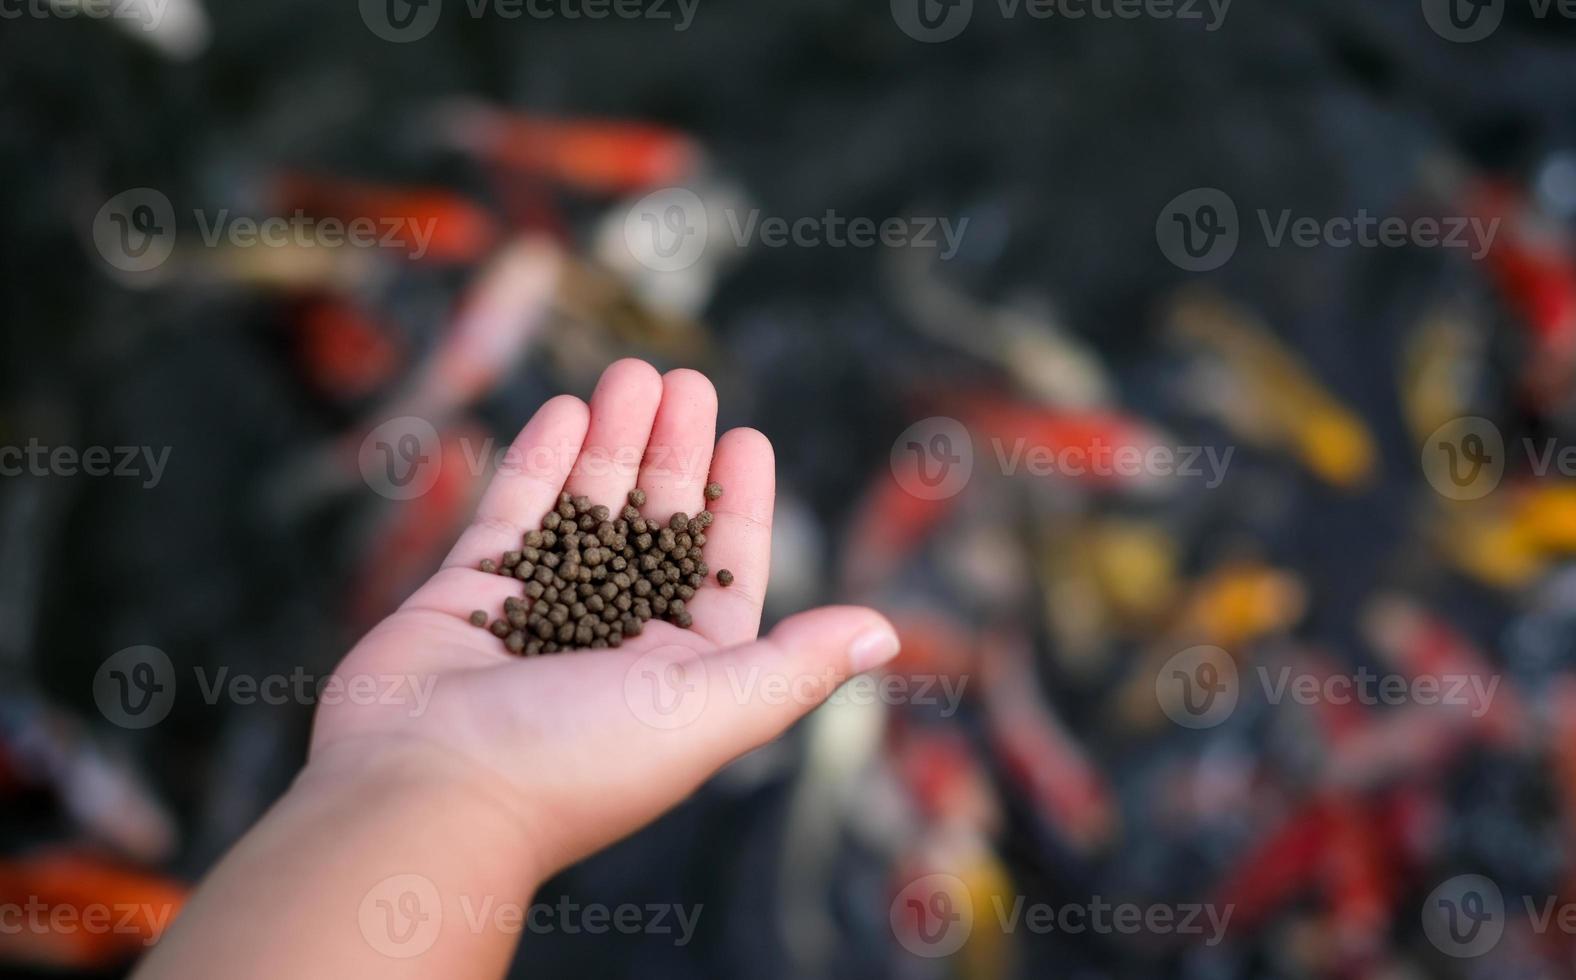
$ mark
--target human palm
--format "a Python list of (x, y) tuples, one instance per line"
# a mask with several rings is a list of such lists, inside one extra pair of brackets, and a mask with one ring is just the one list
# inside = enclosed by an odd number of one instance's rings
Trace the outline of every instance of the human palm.
[[(477, 514), (437, 573), (355, 646), (336, 672), (348, 686), (367, 676), (367, 692), (403, 679), (400, 697), (350, 699), (318, 709), (311, 754), (354, 760), (417, 745), (405, 766), (431, 772), (440, 786), (460, 772), (483, 782), (524, 820), (546, 871), (562, 866), (630, 832), (676, 803), (725, 762), (779, 734), (850, 675), (889, 659), (898, 649), (892, 629), (876, 612), (854, 607), (829, 607), (791, 617), (764, 639), (757, 639), (768, 572), (775, 480), (772, 446), (755, 430), (735, 429), (714, 444), (717, 399), (711, 383), (700, 373), (681, 369), (662, 376), (644, 361), (623, 360), (606, 369), (588, 406), (566, 395), (543, 404), (507, 452)], [(646, 517), (712, 510), (704, 556), (709, 567), (735, 573), (730, 588), (708, 580), (689, 601), (690, 630), (654, 619), (620, 647), (523, 658), (509, 653), (497, 637), (467, 621), (473, 609), (495, 612), (521, 588), (515, 579), (479, 571), (480, 561), (519, 547), (522, 533), (537, 527), (563, 490), (617, 510), (636, 486), (646, 492)], [(724, 485), (722, 499), (706, 502), (702, 490), (709, 481)]]

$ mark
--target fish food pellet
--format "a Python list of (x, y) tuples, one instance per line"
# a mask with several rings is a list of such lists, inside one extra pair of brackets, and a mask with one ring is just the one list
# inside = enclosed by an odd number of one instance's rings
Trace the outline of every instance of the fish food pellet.
[[(714, 515), (706, 509), (693, 516), (678, 511), (665, 517), (640, 513), (648, 497), (639, 487), (629, 492), (626, 504), (616, 509), (563, 491), (537, 528), (523, 533), (519, 546), (479, 563), (480, 570), (520, 580), (523, 595), (505, 598), (502, 616), (494, 618), (481, 609), (469, 615), (469, 622), (498, 636), (511, 653), (528, 657), (570, 650), (617, 648), (628, 638), (641, 635), (645, 621), (659, 618), (681, 628), (690, 628), (694, 620), (687, 606), (704, 582), (707, 571), (702, 549)], [(719, 499), (723, 487), (711, 482), (703, 491), (707, 501)], [(730, 571), (718, 571), (718, 582), (725, 587), (734, 580)]]

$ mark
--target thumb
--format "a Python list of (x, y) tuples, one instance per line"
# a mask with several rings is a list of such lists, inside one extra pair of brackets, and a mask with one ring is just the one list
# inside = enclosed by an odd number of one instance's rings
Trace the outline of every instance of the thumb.
[(706, 707), (697, 720), (703, 739), (719, 753), (718, 765), (773, 739), (829, 697), (850, 676), (874, 669), (891, 660), (899, 652), (899, 640), (893, 626), (880, 614), (865, 607), (835, 606), (815, 609), (786, 618), (764, 638), (704, 657)]

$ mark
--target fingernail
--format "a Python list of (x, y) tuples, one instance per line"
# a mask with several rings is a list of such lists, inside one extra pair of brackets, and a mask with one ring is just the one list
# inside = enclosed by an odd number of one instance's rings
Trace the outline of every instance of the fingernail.
[(897, 636), (889, 628), (875, 628), (861, 634), (854, 640), (849, 649), (849, 658), (851, 669), (856, 673), (866, 672), (887, 663), (899, 652), (900, 644)]

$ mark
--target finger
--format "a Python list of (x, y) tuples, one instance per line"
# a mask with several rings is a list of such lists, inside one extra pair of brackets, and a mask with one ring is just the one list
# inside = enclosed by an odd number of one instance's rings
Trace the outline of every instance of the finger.
[(717, 396), (711, 382), (703, 375), (693, 370), (678, 369), (664, 375), (662, 400), (657, 412), (641, 469), (638, 486), (646, 492), (647, 503), (642, 509), (644, 516), (664, 521), (677, 510), (692, 516), (703, 508), (703, 490), (709, 469), (715, 435)]
[(585, 440), (588, 423), (588, 406), (573, 396), (558, 396), (545, 403), (525, 426), (499, 462), (498, 470), (481, 501), (474, 522), (468, 527), (443, 563), (443, 567), (476, 566), (484, 559), (497, 560), (504, 551), (519, 547), (522, 534), (539, 526), (548, 509), (554, 505)]
[(641, 464), (664, 391), (663, 379), (652, 366), (638, 359), (624, 359), (613, 364), (604, 372), (591, 398), (589, 425), (585, 440), (566, 487), (572, 494), (587, 496), (593, 503), (606, 505), (616, 514), (625, 503), (629, 491), (635, 487)]
[[(756, 639), (769, 572), (772, 521), (775, 493), (775, 463), (771, 442), (757, 430), (742, 428), (728, 431), (717, 444), (708, 480), (723, 486), (723, 496), (705, 505), (713, 515), (713, 523), (705, 532), (704, 554), (710, 578), (687, 606), (694, 618), (694, 630), (721, 646), (731, 646)], [(724, 568), (733, 574), (733, 584), (722, 588), (716, 581), (716, 573)]]
[(692, 673), (698, 663), (704, 675), (705, 704), (695, 715), (693, 729), (709, 765), (718, 766), (773, 739), (831, 695), (850, 676), (880, 667), (898, 653), (899, 641), (893, 626), (879, 613), (864, 607), (840, 606), (815, 609), (783, 620), (766, 638), (691, 663), (687, 668)]
[(522, 583), (513, 576), (479, 571), (473, 566), (455, 565), (438, 570), (400, 606), (401, 611), (427, 610), (444, 613), (467, 621), (473, 612), (479, 610), (486, 613), (486, 625), (501, 617), (505, 598), (522, 596)]

